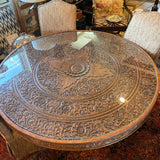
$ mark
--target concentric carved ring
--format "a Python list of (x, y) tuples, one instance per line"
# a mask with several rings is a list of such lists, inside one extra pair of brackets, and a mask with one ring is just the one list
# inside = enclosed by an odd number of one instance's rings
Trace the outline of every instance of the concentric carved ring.
[(85, 75), (89, 70), (89, 65), (87, 64), (72, 64), (72, 65), (68, 67), (68, 71), (67, 74), (69, 74), (69, 75), (74, 77), (75, 75), (75, 77)]
[[(46, 93), (57, 98), (58, 99), (70, 101), (75, 101), (86, 100), (90, 99), (95, 98), (106, 92), (109, 92), (111, 87), (117, 83), (118, 76), (119, 71), (118, 62), (111, 56), (107, 54), (105, 54), (105, 55), (101, 61), (94, 62), (94, 64), (90, 59), (92, 58), (88, 55), (87, 54), (88, 59), (84, 61), (78, 60), (80, 59), (75, 60), (71, 58), (68, 61), (68, 58), (63, 57), (63, 60), (59, 61), (59, 58), (55, 57), (49, 56), (42, 60), (38, 62), (35, 68), (33, 76), (35, 83), (36, 86), (45, 93)], [(102, 58), (97, 56), (96, 54), (97, 58), (101, 59)], [(83, 55), (81, 56), (85, 56), (87, 55)], [(110, 65), (110, 67), (107, 66)], [(116, 73), (118, 74), (113, 74)]]

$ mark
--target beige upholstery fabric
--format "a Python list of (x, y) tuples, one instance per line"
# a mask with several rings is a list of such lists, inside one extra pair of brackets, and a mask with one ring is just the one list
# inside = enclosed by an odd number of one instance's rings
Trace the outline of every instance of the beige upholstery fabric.
[(45, 35), (49, 34), (54, 33), (65, 31), (69, 31), (76, 30), (76, 6), (62, 1), (60, 0), (53, 0), (49, 2), (41, 5), (38, 8), (39, 21), (40, 25), (41, 35)]
[(125, 38), (137, 44), (149, 53), (153, 59), (154, 58), (157, 57), (160, 52), (160, 13), (158, 12), (136, 12), (133, 16), (131, 20), (125, 33), (124, 38)]

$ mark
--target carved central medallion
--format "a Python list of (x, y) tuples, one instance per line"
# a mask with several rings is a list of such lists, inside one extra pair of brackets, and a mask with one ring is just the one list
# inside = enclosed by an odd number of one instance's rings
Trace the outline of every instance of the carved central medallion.
[(87, 47), (82, 50), (73, 54), (66, 54), (62, 57), (57, 57), (50, 55), (38, 63), (35, 69), (34, 76), (35, 82), (38, 87), (44, 92), (50, 95), (59, 99), (70, 101), (88, 100), (88, 98), (94, 98), (100, 95), (105, 92), (108, 92), (112, 85), (116, 82), (118, 77), (116, 73), (118, 72), (118, 67), (114, 59), (110, 56), (106, 54), (100, 52), (104, 51), (93, 50), (89, 47)]
[(89, 69), (89, 65), (83, 64), (75, 64), (71, 65), (68, 69), (68, 71), (71, 76), (79, 76), (83, 75), (87, 73)]

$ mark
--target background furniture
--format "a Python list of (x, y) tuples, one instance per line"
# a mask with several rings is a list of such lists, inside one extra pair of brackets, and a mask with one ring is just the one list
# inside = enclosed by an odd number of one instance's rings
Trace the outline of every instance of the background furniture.
[(76, 27), (76, 29), (79, 30), (85, 30), (86, 28), (86, 17), (83, 15), (82, 10), (77, 8), (76, 12), (77, 11)]
[(92, 24), (92, 19), (93, 11), (92, 4), (92, 0), (75, 0), (77, 1), (73, 1), (69, 3), (76, 5), (76, 7), (82, 11), (83, 16), (81, 20), (77, 21), (77, 29), (83, 30), (86, 29), (90, 28), (90, 27)]
[[(37, 15), (37, 11), (36, 6), (34, 9), (34, 3), (25, 3), (20, 0), (13, 0), (13, 1), (17, 15), (19, 23), (21, 27), (22, 32), (29, 33), (27, 34), (32, 34), (39, 35), (39, 27)], [(30, 1), (33, 2), (35, 1)]]
[(32, 8), (34, 12), (35, 18), (39, 26), (38, 10), (37, 12), (37, 9), (38, 5), (42, 4), (47, 1), (45, 0), (22, 0), (20, 1), (28, 3), (32, 3), (34, 4), (30, 7)]
[(85, 15), (86, 19), (86, 25), (89, 26), (89, 29), (91, 25), (92, 27), (93, 21), (93, 7), (92, 6), (93, 4), (92, 0), (83, 0), (83, 14)]
[[(124, 32), (125, 31), (130, 20), (132, 15), (131, 11), (127, 8), (126, 4), (126, 0), (117, 1), (117, 0), (110, 1), (105, 4), (101, 3), (99, 5), (98, 1), (96, 4), (96, 0), (92, 0), (95, 1), (95, 4), (93, 4), (93, 15), (94, 13), (93, 20), (93, 25), (91, 29), (94, 30), (109, 32), (115, 33), (115, 30), (117, 34), (118, 33), (122, 31)], [(106, 17), (110, 15), (117, 15), (121, 17), (121, 19), (120, 21), (116, 23), (117, 22), (110, 22), (106, 20)], [(108, 3), (111, 2), (113, 3)]]
[(59, 32), (66, 31), (76, 30), (76, 16), (77, 18), (76, 10), (76, 6), (62, 1), (57, 0), (53, 1), (55, 0), (48, 2), (39, 6), (38, 9), (39, 21), (41, 33), (41, 35), (45, 35), (47, 34)]

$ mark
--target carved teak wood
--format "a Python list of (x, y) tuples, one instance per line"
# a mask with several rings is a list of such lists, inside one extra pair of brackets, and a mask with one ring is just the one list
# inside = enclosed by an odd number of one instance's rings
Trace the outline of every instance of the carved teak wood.
[(61, 150), (85, 150), (103, 147), (112, 144), (121, 140), (133, 133), (138, 128), (139, 128), (153, 108), (155, 102), (158, 94), (158, 72), (156, 66), (147, 54), (136, 45), (126, 40), (116, 36), (100, 32), (91, 32), (67, 32), (41, 37), (13, 51), (3, 62), (0, 67), (0, 112), (2, 117), (11, 127), (15, 129), (26, 139), (40, 146)]

